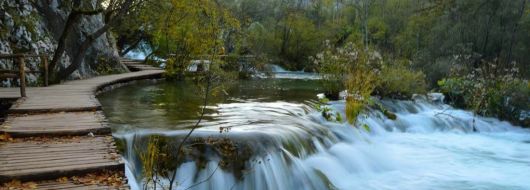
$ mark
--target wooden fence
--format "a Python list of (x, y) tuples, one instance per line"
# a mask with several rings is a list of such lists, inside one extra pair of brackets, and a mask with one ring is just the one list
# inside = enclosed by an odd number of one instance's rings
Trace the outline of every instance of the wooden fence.
[[(20, 78), (20, 92), (22, 97), (26, 97), (26, 73), (44, 73), (44, 85), (48, 87), (48, 79), (49, 75), (48, 68), (48, 56), (43, 54), (39, 55), (31, 54), (0, 54), (0, 59), (5, 59), (9, 60), (9, 59), (13, 60), (14, 65), (18, 64), (18, 70), (10, 70), (8, 69), (4, 70), (0, 70), (0, 79), (11, 78)], [(42, 66), (44, 71), (25, 71), (25, 60), (28, 58), (40, 58)]]

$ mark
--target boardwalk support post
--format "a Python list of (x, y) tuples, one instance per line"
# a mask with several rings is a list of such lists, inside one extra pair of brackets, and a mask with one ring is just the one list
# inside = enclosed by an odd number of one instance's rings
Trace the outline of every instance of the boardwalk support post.
[(46, 55), (42, 55), (41, 60), (42, 58), (44, 69), (44, 86), (48, 86), (49, 85), (48, 82), (49, 78), (48, 63), (48, 57)]
[(20, 57), (18, 57), (19, 66), (19, 70), (20, 92), (22, 97), (26, 97), (26, 93), (25, 89), (26, 85), (25, 76), (25, 66), (24, 57), (22, 56)]

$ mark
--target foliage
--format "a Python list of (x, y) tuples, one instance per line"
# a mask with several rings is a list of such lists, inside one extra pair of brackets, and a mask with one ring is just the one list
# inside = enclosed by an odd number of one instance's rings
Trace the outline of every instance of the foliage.
[(333, 113), (332, 110), (333, 112), (332, 108), (327, 105), (329, 101), (330, 100), (324, 97), (325, 98), (320, 98), (318, 103), (314, 106), (317, 111), (321, 112), (322, 117), (323, 117), (328, 121), (342, 123), (343, 121), (342, 115), (338, 112)]
[(358, 115), (363, 111), (365, 107), (371, 103), (371, 95), (377, 86), (378, 84), (377, 74), (378, 70), (369, 70), (367, 68), (363, 69), (357, 69), (352, 71), (345, 82), (346, 88), (349, 95), (346, 99), (346, 117), (349, 123), (355, 124)]
[(353, 43), (349, 43), (342, 47), (333, 48), (326, 40), (326, 49), (322, 52), (311, 58), (318, 67), (322, 77), (325, 82), (326, 86), (331, 93), (336, 93), (341, 90), (342, 84), (347, 89), (348, 95), (346, 98), (346, 118), (350, 123), (354, 123), (357, 117), (368, 103), (371, 95), (379, 83), (378, 75), (382, 64), (382, 58), (377, 51), (372, 50), (368, 48), (363, 50), (358, 48)]
[(181, 1), (159, 1), (149, 5), (140, 16), (142, 23), (146, 23), (145, 31), (150, 37), (148, 40), (152, 50), (157, 56), (167, 58), (166, 68), (168, 76), (179, 78), (184, 77), (184, 72), (190, 64), (190, 60), (206, 60), (208, 55), (218, 55), (225, 54), (225, 41), (229, 35), (239, 30), (239, 21), (232, 16), (223, 5), (211, 0), (200, 1), (190, 0), (185, 0)]
[(368, 126), (370, 125), (364, 124), (362, 126), (367, 132), (371, 132), (371, 128)]
[[(210, 47), (203, 47), (203, 51), (208, 54), (201, 57), (201, 62), (207, 63), (202, 70), (198, 71), (189, 77), (186, 78), (197, 84), (199, 91), (198, 96), (204, 97), (199, 118), (184, 137), (178, 139), (176, 143), (169, 139), (158, 136), (151, 136), (147, 143), (147, 147), (145, 151), (138, 151), (144, 167), (145, 179), (145, 188), (150, 187), (156, 188), (158, 181), (162, 178), (169, 179), (169, 189), (172, 189), (175, 184), (177, 170), (182, 161), (188, 158), (192, 152), (193, 146), (189, 145), (188, 141), (194, 131), (200, 124), (204, 116), (206, 107), (211, 96), (217, 96), (221, 93), (226, 93), (223, 86), (235, 78), (234, 72), (227, 72), (222, 68), (227, 64), (218, 54), (222, 54), (223, 44), (221, 40), (216, 37), (222, 29), (215, 23), (210, 23), (214, 27), (211, 27), (209, 35), (204, 35), (210, 39), (209, 43)], [(188, 58), (192, 58), (190, 54), (179, 56), (173, 56), (173, 58), (168, 59), (166, 71), (170, 77), (175, 75), (178, 77), (182, 77), (187, 67), (184, 61)], [(207, 163), (202, 156), (196, 163)], [(229, 160), (237, 160), (231, 156)], [(210, 14), (215, 16), (215, 13)], [(179, 60), (184, 62), (178, 62)]]
[(349, 70), (358, 53), (356, 47), (352, 44), (343, 48), (334, 48), (327, 39), (325, 42), (325, 49), (314, 57), (310, 57), (310, 58), (316, 66), (317, 70), (321, 75), (323, 80), (322, 81), (326, 89), (328, 94), (338, 94), (339, 91), (343, 90), (343, 83)]
[[(436, 81), (449, 76), (453, 57), (463, 54), (473, 55), (469, 62), (461, 62), (459, 66), (471, 68), (482, 59), (491, 61), (496, 58), (501, 62), (500, 67), (506, 67), (513, 61), (519, 62), (518, 67), (522, 72), (520, 77), (528, 78), (530, 65), (528, 53), (530, 38), (526, 31), (530, 28), (529, 6), (526, 0), (503, 1), (499, 0), (484, 1), (480, 0), (426, 1), (404, 0), (389, 0), (381, 1), (359, 0), (334, 1), (320, 0), (302, 2), (281, 0), (201, 1), (186, 0), (176, 1), (163, 0), (146, 2), (140, 9), (140, 13), (130, 19), (120, 28), (116, 30), (125, 42), (119, 46), (123, 48), (134, 44), (139, 37), (143, 36), (145, 42), (158, 57), (167, 58), (171, 54), (190, 56), (174, 61), (173, 64), (187, 64), (192, 57), (204, 54), (208, 43), (218, 40), (222, 41), (226, 54), (243, 55), (256, 55), (268, 63), (282, 64), (286, 69), (312, 71), (317, 69), (310, 56), (329, 49), (328, 45), (335, 47), (342, 47), (346, 44), (351, 43), (375, 50), (393, 60), (410, 60), (412, 70), (422, 70), (430, 86), (436, 86)], [(215, 39), (208, 34), (211, 27), (219, 29)], [(324, 40), (329, 40), (327, 44), (321, 44)]]
[(520, 117), (522, 113), (530, 109), (530, 90), (528, 81), (515, 78), (518, 72), (516, 66), (512, 64), (512, 69), (502, 70), (497, 70), (496, 62), (484, 62), (481, 67), (473, 70), (468, 74), (458, 73), (452, 77), (441, 80), (438, 83), (442, 92), (447, 96), (450, 102), (455, 106), (472, 110), (474, 113), (485, 116), (492, 116), (509, 121), (516, 124), (524, 124)]
[(112, 64), (115, 64), (110, 62), (113, 60), (108, 60), (108, 57), (105, 57), (101, 56), (97, 58), (97, 63), (95, 67), (95, 71), (101, 75), (116, 74), (120, 71), (112, 67)]
[[(167, 190), (167, 185), (158, 184), (159, 181), (165, 179), (171, 179), (176, 172), (178, 168), (182, 163), (192, 161), (196, 164), (197, 168), (203, 168), (212, 160), (208, 160), (204, 155), (205, 151), (211, 154), (212, 157), (219, 157), (219, 163), (218, 167), (227, 171), (232, 171), (236, 175), (240, 177), (244, 171), (247, 163), (251, 158), (253, 154), (253, 149), (247, 144), (237, 142), (225, 137), (193, 137), (184, 142), (183, 136), (174, 137), (176, 136), (167, 137), (156, 135), (152, 135), (144, 137), (139, 137), (138, 140), (143, 141), (137, 144), (146, 143), (141, 147), (136, 147), (135, 152), (139, 157), (143, 167), (144, 183), (144, 189), (156, 189), (158, 186)], [(220, 128), (222, 134), (230, 129)], [(183, 148), (178, 151), (182, 144)], [(185, 189), (190, 187), (181, 187)]]
[[(38, 12), (34, 11), (30, 12), (27, 14), (21, 13), (19, 9), (17, 8), (9, 8), (9, 6), (4, 5), (6, 13), (3, 14), (7, 14), (11, 17), (14, 27), (11, 29), (14, 31), (8, 31), (8, 27), (1, 27), (0, 30), (0, 38), (7, 38), (9, 33), (15, 33), (17, 28), (23, 28), (28, 31), (31, 35), (29, 37), (33, 38), (27, 40), (36, 40), (40, 38), (42, 36), (37, 36), (36, 30), (38, 26), (39, 17)], [(0, 2), (0, 4), (4, 3), (5, 2)], [(24, 52), (24, 50), (21, 51)]]
[[(374, 104), (370, 97), (373, 95), (379, 95), (384, 97), (401, 98), (411, 98), (413, 94), (420, 93), (425, 93), (427, 87), (424, 74), (420, 71), (415, 71), (411, 68), (406, 66), (408, 62), (404, 61), (400, 62), (398, 61), (392, 64), (383, 62), (383, 57), (376, 51), (370, 48), (360, 49), (352, 43), (347, 43), (344, 47), (333, 48), (327, 40), (325, 44), (326, 49), (311, 59), (318, 69), (322, 77), (329, 94), (336, 93), (344, 88), (346, 88), (348, 94), (346, 98), (346, 117), (349, 122), (353, 124), (357, 120), (357, 116), (368, 106)], [(386, 116), (391, 119), (395, 119), (395, 115), (386, 111), (386, 109), (381, 109)], [(323, 113), (327, 113), (325, 109)]]
[[(147, 147), (145, 152), (141, 152), (139, 156), (141, 162), (143, 166), (143, 173), (146, 177), (147, 182), (146, 180), (145, 184), (148, 184), (155, 183), (156, 178), (154, 177), (157, 171), (159, 171), (159, 163), (156, 162), (159, 161), (158, 155), (159, 157), (160, 153), (159, 142), (159, 137), (157, 136), (152, 136), (150, 140), (148, 142)], [(138, 152), (140, 151), (135, 151)]]
[(410, 99), (413, 94), (423, 94), (427, 92), (427, 86), (424, 73), (420, 71), (415, 71), (408, 67), (403, 64), (398, 63), (394, 64), (386, 64), (382, 67), (380, 75), (380, 82), (377, 88), (376, 93), (383, 97), (387, 97), (403, 99)]
[(321, 43), (320, 38), (320, 31), (316, 28), (311, 20), (299, 13), (288, 13), (286, 17), (279, 25), (282, 29), (280, 38), (282, 42), (278, 48), (279, 50), (278, 54), (281, 56), (279, 63), (285, 66), (289, 69), (294, 70), (302, 69), (304, 65), (299, 65), (305, 63), (308, 57), (315, 54), (318, 50), (319, 44)]

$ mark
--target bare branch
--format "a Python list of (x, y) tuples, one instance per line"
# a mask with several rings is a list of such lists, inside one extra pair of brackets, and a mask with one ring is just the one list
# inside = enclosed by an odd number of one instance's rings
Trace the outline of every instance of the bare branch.
[(201, 181), (186, 188), (185, 190), (188, 190), (203, 183), (208, 181), (208, 179), (209, 181), (212, 176), (213, 178), (213, 176), (220, 166), (220, 163), (219, 163), (213, 172), (205, 179)]

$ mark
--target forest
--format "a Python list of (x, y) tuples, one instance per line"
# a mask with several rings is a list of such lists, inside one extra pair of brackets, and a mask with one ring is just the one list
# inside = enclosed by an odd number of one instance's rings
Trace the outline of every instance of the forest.
[[(529, 89), (530, 63), (530, 10), (525, 0), (504, 1), (500, 0), (269, 0), (265, 1), (253, 0), (201, 1), (182, 0), (178, 1), (147, 1), (138, 3), (134, 13), (112, 30), (123, 55), (131, 50), (144, 51), (148, 59), (169, 58), (166, 69), (169, 75), (177, 75), (194, 56), (214, 54), (240, 55), (251, 55), (259, 57), (258, 66), (263, 62), (281, 65), (289, 70), (326, 73), (330, 91), (342, 90), (349, 72), (367, 73), (362, 69), (374, 70), (374, 79), (350, 79), (350, 83), (373, 85), (360, 94), (409, 98), (413, 93), (423, 93), (433, 89), (444, 92), (455, 106), (473, 110), (482, 115), (495, 116), (520, 124), (529, 125), (519, 121), (519, 116), (527, 114)], [(349, 53), (359, 54), (359, 58), (348, 60)], [(354, 66), (368, 63), (365, 68)]]

